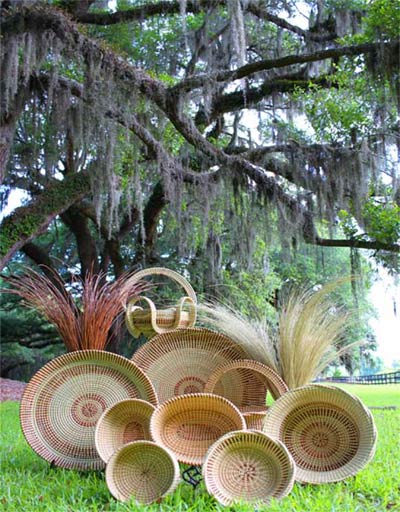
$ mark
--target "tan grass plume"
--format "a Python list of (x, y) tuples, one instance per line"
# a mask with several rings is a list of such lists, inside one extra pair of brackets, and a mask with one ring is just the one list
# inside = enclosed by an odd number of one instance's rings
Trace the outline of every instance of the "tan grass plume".
[(221, 332), (236, 342), (245, 350), (249, 358), (260, 362), (270, 367), (276, 371), (278, 370), (278, 364), (275, 351), (271, 337), (268, 332), (266, 323), (247, 318), (229, 307), (215, 302), (210, 303), (198, 304), (199, 319), (206, 324), (217, 331)]
[(318, 290), (300, 288), (291, 292), (279, 311), (278, 329), (273, 329), (268, 322), (245, 317), (235, 310), (218, 303), (199, 304), (199, 318), (207, 325), (231, 338), (244, 348), (250, 358), (265, 364), (275, 370), (291, 389), (310, 383), (331, 363), (359, 342), (341, 347), (346, 332), (354, 317), (353, 313), (335, 304), (330, 295), (338, 286), (349, 279), (339, 279), (326, 284)]
[(325, 368), (343, 353), (351, 348), (354, 344), (339, 349), (347, 329), (353, 317), (352, 313), (334, 304), (329, 294), (340, 285), (343, 280), (337, 280), (324, 285), (317, 291), (310, 289), (301, 289), (292, 291), (283, 305), (280, 309), (279, 318), (277, 347), (280, 373), (290, 389), (307, 384), (314, 380), (321, 372)]

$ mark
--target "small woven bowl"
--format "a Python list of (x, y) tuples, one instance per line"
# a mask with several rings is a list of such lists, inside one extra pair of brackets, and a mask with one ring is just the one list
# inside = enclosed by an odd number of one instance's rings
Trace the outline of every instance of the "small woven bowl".
[(98, 452), (103, 461), (107, 463), (115, 451), (120, 447), (130, 442), (140, 440), (151, 440), (150, 429), (150, 418), (155, 409), (153, 405), (143, 400), (137, 399), (121, 401), (104, 411), (97, 423), (95, 433), (95, 444)]
[(295, 474), (295, 464), (286, 447), (280, 442), (259, 431), (238, 431), (228, 433), (214, 443), (207, 453), (203, 467), (203, 475), (207, 491), (216, 498), (218, 502), (225, 506), (231, 505), (237, 500), (260, 504), (266, 504), (273, 498), (279, 499), (287, 495), (293, 487)]
[(193, 465), (201, 465), (210, 445), (227, 432), (246, 428), (245, 420), (239, 410), (225, 398), (215, 395), (202, 393), (173, 397), (157, 407), (151, 418), (150, 429), (153, 439), (159, 444), (171, 450), (179, 461), (185, 463)]
[(106, 468), (106, 482), (111, 493), (118, 501), (129, 501), (132, 497), (142, 504), (149, 504), (167, 495), (175, 490), (180, 480), (179, 465), (173, 454), (168, 450), (150, 441), (143, 440), (126, 444), (117, 450), (110, 459)]
[(322, 385), (308, 385), (290, 391), (277, 400), (267, 411), (262, 431), (284, 443), (293, 457), (297, 466), (296, 479), (301, 482), (318, 484), (336, 482), (357, 474), (372, 458), (375, 451), (377, 434), (372, 416), (359, 399), (339, 388)]

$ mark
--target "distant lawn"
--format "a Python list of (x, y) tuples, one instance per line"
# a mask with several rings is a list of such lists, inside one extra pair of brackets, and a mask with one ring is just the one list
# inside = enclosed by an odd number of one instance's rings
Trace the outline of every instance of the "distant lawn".
[(333, 384), (359, 397), (367, 406), (395, 406), (400, 408), (400, 384), (376, 385), (348, 384)]
[[(232, 512), (254, 512), (254, 507), (245, 505), (228, 508), (221, 507), (205, 491), (203, 485), (194, 492), (189, 484), (182, 483), (173, 495), (152, 506), (126, 505), (115, 501), (108, 491), (102, 472), (81, 472), (50, 468), (48, 463), (39, 458), (26, 443), (20, 429), (18, 415), (18, 402), (5, 402), (0, 405), (1, 431), (0, 446), (2, 462), (1, 467), (0, 510), (15, 512), (83, 512), (134, 511), (147, 512), (208, 512), (228, 510)], [(379, 435), (377, 450), (374, 460), (357, 475), (341, 483), (317, 486), (296, 484), (291, 494), (286, 498), (267, 507), (259, 507), (259, 511), (282, 512), (369, 512), (400, 511), (400, 452), (399, 448), (400, 430), (400, 410), (392, 411), (373, 411)], [(367, 405), (400, 405), (400, 385), (376, 386), (346, 385), (341, 387), (361, 397)]]

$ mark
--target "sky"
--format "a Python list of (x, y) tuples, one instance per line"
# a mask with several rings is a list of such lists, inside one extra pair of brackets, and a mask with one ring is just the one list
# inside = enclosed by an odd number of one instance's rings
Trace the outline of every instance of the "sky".
[(370, 320), (370, 324), (376, 334), (378, 346), (376, 354), (383, 359), (387, 367), (391, 366), (393, 360), (400, 360), (400, 284), (395, 285), (394, 278), (389, 276), (385, 270), (381, 268), (378, 273), (379, 277), (373, 285), (370, 294), (370, 298), (377, 311), (378, 318)]

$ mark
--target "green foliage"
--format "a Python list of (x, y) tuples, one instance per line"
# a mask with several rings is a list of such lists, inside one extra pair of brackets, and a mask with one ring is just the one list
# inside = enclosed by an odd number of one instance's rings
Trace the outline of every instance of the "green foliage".
[[(360, 84), (356, 84), (358, 77), (352, 76), (353, 87), (348, 89), (347, 85), (337, 83), (337, 87), (327, 89), (316, 85), (311, 85), (306, 93), (298, 90), (295, 97), (299, 100), (302, 99), (307, 117), (315, 131), (318, 140), (333, 143), (349, 141), (354, 130), (361, 135), (365, 135), (373, 128), (371, 111), (365, 97), (365, 94), (359, 96), (358, 91)], [(363, 82), (364, 78), (359, 76), (358, 81)]]
[(377, 37), (383, 40), (387, 40), (391, 38), (395, 38), (400, 36), (400, 3), (396, 0), (374, 0), (370, 3), (365, 21), (365, 35), (370, 40)]
[[(23, 510), (39, 512), (69, 512), (73, 510), (81, 512), (161, 512), (254, 512), (254, 506), (239, 504), (234, 507), (223, 507), (207, 494), (203, 483), (195, 491), (187, 484), (181, 483), (176, 491), (158, 504), (140, 506), (132, 502), (125, 504), (115, 501), (108, 491), (102, 472), (81, 472), (52, 468), (35, 454), (23, 438), (18, 419), (18, 404), (10, 402), (0, 403), (2, 464), (0, 502), (5, 512), (19, 512)], [(400, 415), (398, 411), (373, 411), (378, 431), (378, 443), (375, 458), (358, 475), (336, 484), (314, 486), (296, 484), (290, 495), (279, 502), (275, 500), (269, 505), (258, 507), (259, 512), (302, 512), (309, 510), (315, 512), (371, 512), (395, 510), (399, 500), (398, 477), (400, 470), (400, 462), (398, 442)], [(341, 387), (359, 396), (370, 406), (400, 405), (400, 385), (374, 386), (346, 385)]]
[(363, 218), (368, 231), (368, 235), (375, 240), (385, 243), (398, 243), (400, 240), (400, 207), (393, 202), (381, 204), (371, 199), (363, 206)]

